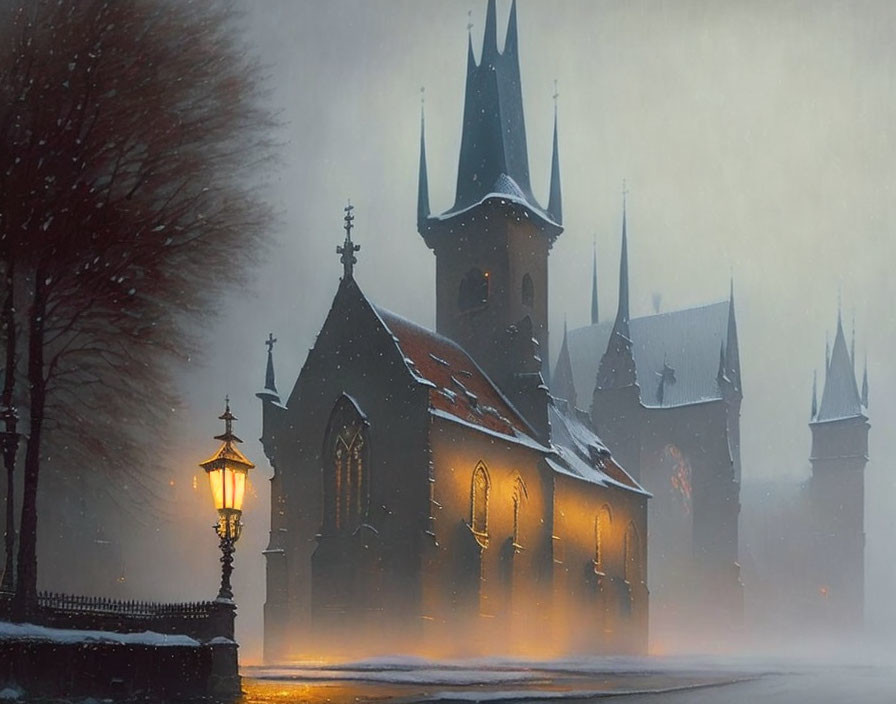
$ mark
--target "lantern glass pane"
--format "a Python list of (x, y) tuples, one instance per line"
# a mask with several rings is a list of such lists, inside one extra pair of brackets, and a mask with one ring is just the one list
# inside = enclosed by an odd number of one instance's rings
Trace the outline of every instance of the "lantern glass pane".
[(215, 469), (208, 472), (208, 475), (215, 508), (219, 510), (225, 507), (225, 477), (224, 479), (225, 470), (221, 469)]
[(233, 491), (232, 504), (231, 508), (232, 508), (241, 512), (245, 493), (245, 488), (247, 475), (245, 471), (233, 472)]

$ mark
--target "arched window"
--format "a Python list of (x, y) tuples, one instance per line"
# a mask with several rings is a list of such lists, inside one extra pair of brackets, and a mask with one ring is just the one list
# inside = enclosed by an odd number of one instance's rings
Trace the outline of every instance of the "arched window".
[(609, 506), (605, 504), (599, 511), (595, 518), (595, 558), (594, 556), (595, 570), (598, 572), (606, 572), (605, 568), (607, 537), (609, 531), (612, 518)]
[(530, 274), (527, 273), (523, 276), (521, 288), (521, 297), (522, 305), (531, 308), (534, 306), (534, 285)]
[(487, 304), (489, 293), (489, 276), (488, 272), (483, 273), (479, 268), (473, 268), (466, 273), (460, 283), (458, 299), (458, 306), (461, 311), (467, 311)]
[(481, 537), (486, 537), (488, 529), (488, 506), (489, 480), (487, 470), (484, 464), (480, 462), (473, 471), (471, 494), (471, 528), (473, 533)]
[(520, 532), (520, 520), (521, 508), (524, 500), (528, 498), (527, 490), (521, 477), (517, 477), (514, 482), (513, 501), (513, 545), (516, 549), (522, 547)]
[(328, 533), (340, 533), (353, 532), (367, 517), (369, 498), (368, 444), (368, 422), (352, 398), (344, 393), (337, 401), (331, 414), (327, 429), (323, 456), (324, 460), (324, 531)]
[(640, 543), (638, 534), (634, 523), (630, 523), (626, 531), (624, 546), (624, 579), (632, 586), (639, 584), (641, 580), (640, 573)]

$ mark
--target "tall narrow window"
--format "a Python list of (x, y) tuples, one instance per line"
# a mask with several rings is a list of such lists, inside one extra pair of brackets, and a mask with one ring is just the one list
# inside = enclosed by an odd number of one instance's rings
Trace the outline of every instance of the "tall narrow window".
[(330, 417), (322, 456), (324, 460), (324, 514), (323, 519), (324, 531), (330, 533), (353, 532), (367, 517), (369, 494), (367, 420), (354, 401), (347, 395), (343, 394), (336, 403)]
[(634, 523), (630, 523), (626, 531), (624, 546), (624, 573), (625, 581), (634, 586), (640, 582), (640, 543), (638, 534), (636, 529)]
[(473, 471), (471, 494), (471, 528), (474, 534), (481, 536), (487, 536), (488, 526), (488, 504), (489, 482), (487, 470), (484, 464), (480, 462)]
[(607, 535), (610, 528), (611, 518), (610, 508), (607, 504), (601, 507), (595, 518), (594, 534), (595, 544), (595, 553), (594, 562), (596, 571), (601, 573), (605, 572), (605, 564), (606, 558), (605, 551), (607, 543)]
[(528, 498), (527, 490), (521, 477), (517, 477), (514, 482), (513, 501), (513, 539), (512, 537), (513, 546), (518, 549), (522, 547), (521, 534), (521, 524), (520, 519), (522, 506), (525, 499)]
[(488, 272), (483, 273), (479, 268), (473, 268), (466, 273), (461, 281), (458, 296), (458, 306), (461, 311), (471, 310), (484, 305), (487, 303), (489, 294), (489, 276)]
[(521, 297), (522, 305), (531, 308), (534, 306), (534, 285), (530, 274), (527, 273), (523, 276), (521, 288)]

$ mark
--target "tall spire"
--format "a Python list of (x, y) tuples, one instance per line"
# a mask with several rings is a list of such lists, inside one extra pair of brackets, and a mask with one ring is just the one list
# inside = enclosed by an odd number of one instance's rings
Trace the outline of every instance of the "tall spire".
[(633, 355), (630, 326), (627, 236), (626, 190), (623, 183), (623, 202), (622, 241), (620, 263), (619, 292), (617, 313), (607, 349), (600, 363), (597, 380), (597, 386), (602, 389), (632, 386), (637, 384), (636, 372)]
[(424, 88), (421, 87), (420, 149), (419, 156), (418, 195), (417, 222), (418, 230), (423, 228), (426, 220), (430, 214), (430, 210), (428, 180), (425, 141)]
[(596, 258), (596, 234), (593, 240), (593, 256), (592, 279), (591, 306), (591, 324), (595, 325), (599, 324), (599, 312), (598, 289), (597, 261)]
[(869, 396), (868, 367), (867, 358), (867, 354), (866, 352), (861, 392), (861, 400), (862, 406), (866, 409), (868, 408)]
[(488, 0), (486, 19), (483, 42), (483, 47), (480, 62), (480, 64), (484, 64), (489, 61), (493, 61), (498, 52), (497, 45), (497, 23), (496, 0)]
[(623, 184), (622, 241), (620, 263), (619, 288), (619, 292), (617, 316), (617, 324), (622, 323), (624, 326), (626, 336), (628, 336), (628, 330), (630, 317), (629, 308), (629, 292), (627, 242), (627, 205), (626, 203), (627, 193), (624, 182)]
[(729, 305), (726, 350), (727, 367), (726, 374), (736, 390), (742, 391), (741, 380), (741, 372), (739, 358), (739, 346), (735, 312), (734, 293), (734, 281), (732, 276), (730, 280)]
[(818, 411), (817, 392), (817, 370), (813, 370), (813, 383), (812, 390), (811, 413), (811, 419), (815, 419), (817, 415)]
[(518, 41), (517, 18), (516, 0), (512, 0), (503, 51), (504, 56), (516, 56), (518, 51)]
[(547, 212), (556, 223), (562, 224), (562, 202), (559, 161), (558, 138), (558, 119), (557, 100), (559, 96), (557, 89), (557, 83), (555, 80), (554, 99), (554, 118), (552, 162), (550, 179), (549, 196)]
[(843, 329), (842, 318), (838, 309), (837, 329), (828, 367), (817, 419), (819, 421), (835, 420), (862, 416), (861, 398), (857, 386), (854, 372)]

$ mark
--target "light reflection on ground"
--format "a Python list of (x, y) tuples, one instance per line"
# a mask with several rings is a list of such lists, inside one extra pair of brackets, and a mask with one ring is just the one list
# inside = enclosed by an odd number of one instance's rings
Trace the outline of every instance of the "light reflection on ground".
[(587, 660), (528, 663), (509, 661), (462, 661), (435, 663), (422, 661), (376, 660), (341, 665), (297, 664), (272, 668), (254, 667), (244, 669), (244, 697), (241, 704), (311, 704), (374, 703), (406, 704), (423, 701), (519, 701), (523, 699), (562, 699), (648, 692), (672, 691), (723, 685), (757, 676), (755, 672), (747, 675), (742, 672), (669, 668), (642, 661), (636, 663), (592, 659)]

